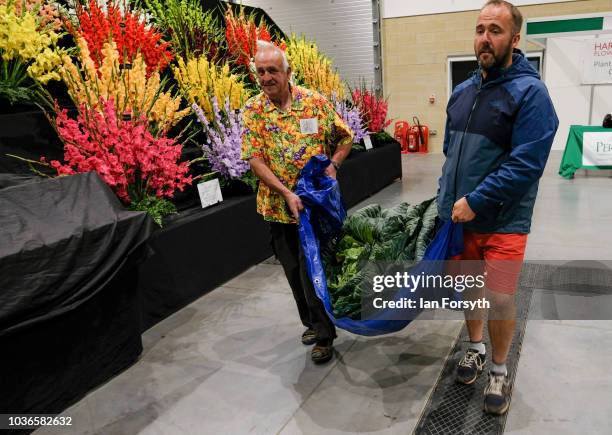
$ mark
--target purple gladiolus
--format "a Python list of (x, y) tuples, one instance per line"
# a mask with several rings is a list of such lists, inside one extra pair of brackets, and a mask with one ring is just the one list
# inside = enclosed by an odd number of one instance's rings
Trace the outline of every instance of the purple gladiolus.
[(353, 143), (358, 143), (368, 134), (367, 130), (364, 128), (362, 120), (361, 115), (357, 107), (349, 107), (345, 101), (335, 100), (335, 108), (337, 112), (347, 125), (352, 131), (354, 135)]
[(229, 99), (225, 101), (224, 111), (220, 110), (216, 97), (213, 97), (212, 101), (214, 118), (213, 122), (208, 122), (202, 110), (195, 102), (192, 107), (207, 136), (207, 141), (202, 146), (204, 154), (208, 159), (213, 170), (218, 172), (223, 178), (230, 179), (238, 178), (245, 174), (250, 168), (249, 163), (241, 159), (241, 151), (242, 137), (246, 130), (242, 118), (242, 110), (234, 112), (230, 110)]

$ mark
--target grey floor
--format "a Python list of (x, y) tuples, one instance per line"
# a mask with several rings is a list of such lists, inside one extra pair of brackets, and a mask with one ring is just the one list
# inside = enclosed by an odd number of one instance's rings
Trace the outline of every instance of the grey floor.
[[(35, 433), (112, 434), (340, 434), (355, 433), (404, 434), (412, 432), (463, 322), (453, 313), (436, 313), (433, 319), (418, 319), (398, 334), (370, 339), (340, 332), (336, 345), (338, 357), (328, 365), (314, 366), (309, 359), (308, 348), (299, 343), (300, 326), (287, 283), (278, 264), (259, 264), (144, 333), (144, 353), (135, 365), (91, 393), (64, 413), (74, 418), (71, 430), (39, 430)], [(505, 432), (539, 434), (610, 433), (612, 418), (612, 321), (555, 321), (529, 320)], [(612, 201), (609, 193), (612, 180), (609, 172), (579, 172), (574, 180), (565, 180), (556, 175), (561, 153), (553, 153), (542, 182), (526, 256), (533, 260), (612, 260)], [(418, 202), (433, 196), (443, 159), (441, 155), (403, 156), (405, 177), (358, 206), (376, 202), (387, 208), (401, 201)]]

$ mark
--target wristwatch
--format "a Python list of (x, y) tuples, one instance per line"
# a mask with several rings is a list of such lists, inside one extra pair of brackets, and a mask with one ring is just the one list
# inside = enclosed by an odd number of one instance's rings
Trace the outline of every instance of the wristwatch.
[(337, 172), (340, 168), (341, 164), (333, 160), (331, 160), (331, 164), (333, 165)]

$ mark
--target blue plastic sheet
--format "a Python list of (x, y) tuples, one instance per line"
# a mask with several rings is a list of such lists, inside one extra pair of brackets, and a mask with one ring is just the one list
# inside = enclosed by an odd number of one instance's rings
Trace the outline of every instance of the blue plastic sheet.
[[(331, 161), (325, 156), (319, 155), (313, 157), (303, 169), (297, 185), (296, 194), (301, 198), (304, 208), (300, 215), (300, 221), (298, 227), (300, 241), (305, 254), (307, 269), (317, 295), (323, 303), (327, 314), (337, 327), (359, 335), (370, 336), (380, 335), (399, 331), (409, 324), (418, 312), (403, 315), (401, 319), (392, 319), (398, 315), (381, 309), (378, 315), (361, 320), (357, 320), (346, 317), (334, 318), (331, 298), (328, 292), (324, 266), (321, 259), (320, 249), (321, 245), (340, 235), (343, 222), (346, 217), (346, 211), (343, 204), (338, 182), (324, 173)], [(462, 225), (444, 221), (426, 250), (423, 260), (410, 269), (410, 274), (438, 275), (443, 273), (443, 261), (461, 253), (463, 249), (463, 232)], [(396, 300), (403, 297), (414, 298), (427, 297), (431, 299), (433, 295), (424, 295), (422, 290), (399, 289), (394, 296)]]

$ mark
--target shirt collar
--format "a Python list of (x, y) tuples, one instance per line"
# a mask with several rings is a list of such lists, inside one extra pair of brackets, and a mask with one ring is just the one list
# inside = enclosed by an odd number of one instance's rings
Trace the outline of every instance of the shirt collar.
[[(299, 87), (294, 85), (289, 84), (292, 97), (291, 111), (303, 111), (305, 108), (303, 100), (304, 96), (303, 93)], [(264, 112), (271, 112), (275, 110), (280, 110), (273, 104), (265, 93), (262, 93), (264, 100)]]

